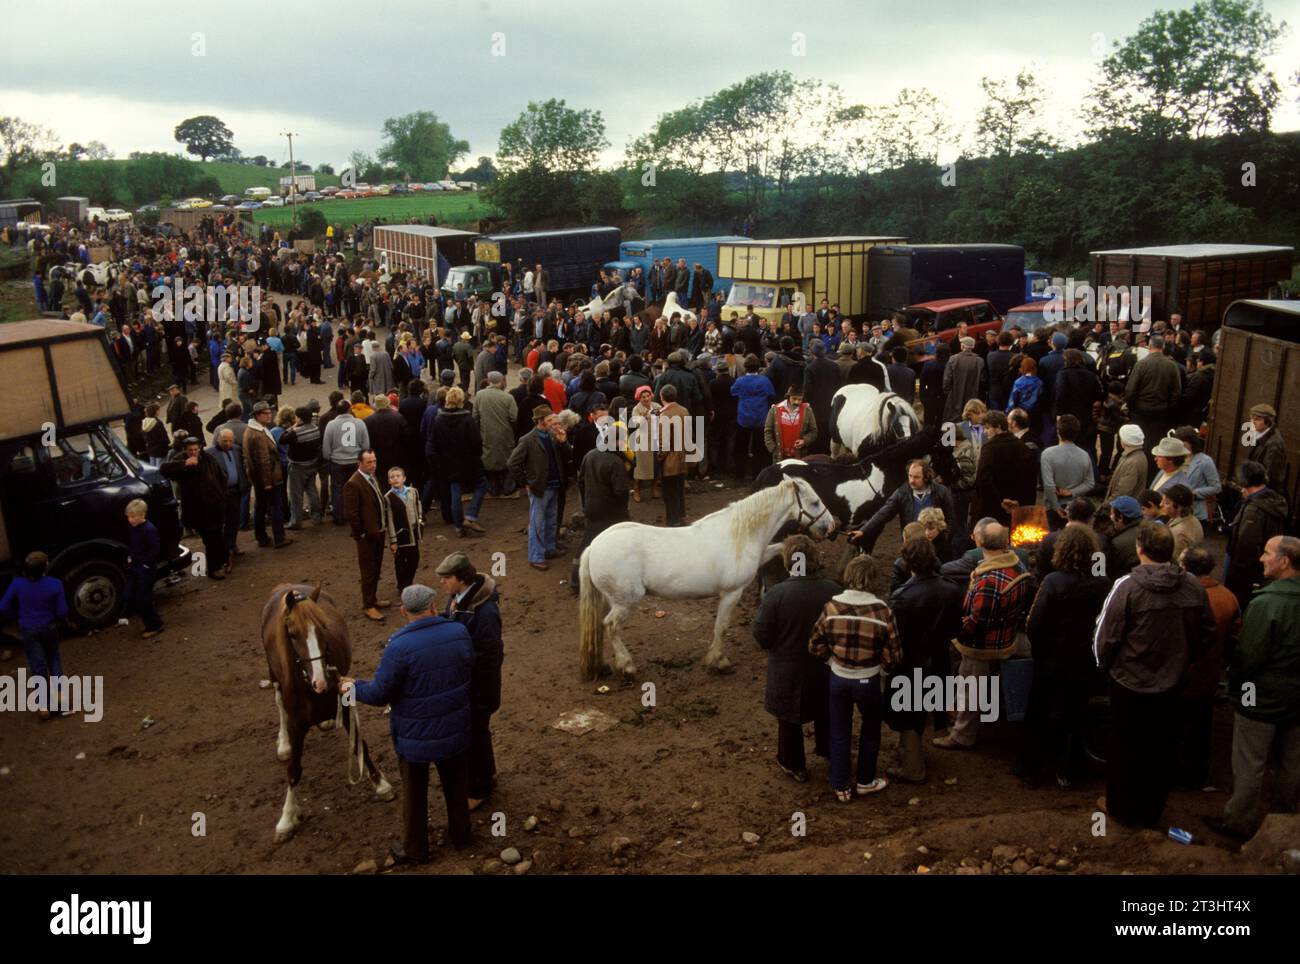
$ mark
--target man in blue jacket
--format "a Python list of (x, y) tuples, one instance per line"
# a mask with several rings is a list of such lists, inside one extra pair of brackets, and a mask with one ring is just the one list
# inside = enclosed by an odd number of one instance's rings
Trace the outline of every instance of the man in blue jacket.
[(470, 742), (471, 724), (470, 693), (475, 654), (470, 635), (463, 625), (432, 613), (436, 593), (426, 585), (412, 584), (401, 594), (401, 611), (408, 624), (390, 636), (373, 681), (358, 681), (342, 676), (340, 693), (355, 689), (355, 700), (368, 705), (390, 705), (390, 726), (402, 780), (404, 837), (389, 846), (397, 864), (418, 864), (428, 862), (428, 784), (430, 763), (437, 767), (447, 810), (449, 837), (458, 850), (472, 844), (472, 831), (469, 814), (467, 752)]

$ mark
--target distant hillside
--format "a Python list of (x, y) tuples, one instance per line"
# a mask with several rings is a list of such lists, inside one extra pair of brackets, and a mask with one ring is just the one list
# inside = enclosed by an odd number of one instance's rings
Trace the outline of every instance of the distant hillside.
[[(48, 204), (59, 196), (87, 196), (93, 204), (131, 208), (167, 197), (177, 198), (193, 194), (208, 196), (243, 193), (249, 187), (264, 186), (277, 191), (279, 179), (290, 174), (289, 168), (261, 167), (216, 161), (201, 163), (176, 155), (155, 154), (135, 159), (60, 161), (55, 164), (55, 185), (44, 185), (40, 166), (32, 165), (17, 172), (7, 195), (35, 197)], [(339, 176), (313, 173), (318, 187), (339, 184)]]

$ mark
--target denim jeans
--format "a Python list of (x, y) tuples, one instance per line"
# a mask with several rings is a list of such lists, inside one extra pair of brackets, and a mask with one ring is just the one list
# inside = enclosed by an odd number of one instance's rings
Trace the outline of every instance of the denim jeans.
[(462, 484), (454, 481), (450, 483), (450, 505), (453, 523), (456, 529), (462, 529), (466, 518), (470, 521), (477, 521), (487, 490), (486, 477), (480, 479), (473, 491), (473, 495), (467, 512), (463, 507), (461, 497), (466, 488)]
[(538, 497), (529, 492), (528, 558), (530, 562), (543, 562), (547, 552), (556, 552), (557, 546), (558, 497), (561, 491), (557, 488), (548, 488), (542, 497)]
[(884, 707), (879, 674), (864, 680), (846, 679), (831, 671), (829, 686), (829, 712), (831, 780), (833, 789), (840, 790), (850, 789), (850, 753), (853, 723), (853, 709), (855, 704), (863, 717), (858, 749), (857, 770), (857, 784), (870, 784), (876, 777), (876, 769), (880, 743), (880, 730)]
[(284, 356), (284, 362), (283, 366), (285, 383), (292, 385), (296, 383), (297, 371), (297, 354), (294, 352), (286, 352)]
[[(301, 525), (306, 514), (316, 521), (320, 521), (322, 516), (320, 494), (317, 488), (316, 479), (319, 467), (316, 463), (291, 463), (288, 468), (288, 487), (290, 514), (290, 527), (297, 527)], [(307, 513), (303, 513), (304, 495), (307, 502)]]
[(56, 625), (52, 624), (43, 628), (22, 630), (22, 642), (28, 664), (29, 674), (33, 677), (59, 677), (63, 675), (59, 646), (60, 642), (59, 633)]

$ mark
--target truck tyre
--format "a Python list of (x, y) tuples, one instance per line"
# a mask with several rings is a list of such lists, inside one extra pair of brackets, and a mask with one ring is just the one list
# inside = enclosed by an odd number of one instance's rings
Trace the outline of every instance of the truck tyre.
[(69, 604), (69, 619), (84, 632), (106, 628), (115, 624), (123, 609), (125, 598), (125, 574), (120, 567), (106, 560), (91, 560), (76, 565), (63, 577)]

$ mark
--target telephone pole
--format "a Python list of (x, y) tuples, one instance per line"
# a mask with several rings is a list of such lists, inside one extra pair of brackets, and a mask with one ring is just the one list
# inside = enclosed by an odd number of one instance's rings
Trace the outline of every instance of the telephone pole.
[(284, 131), (282, 134), (288, 138), (291, 178), (290, 191), (291, 217), (291, 225), (296, 226), (297, 205), (296, 194), (296, 167), (294, 159), (292, 142), (293, 136), (299, 136), (297, 132)]

